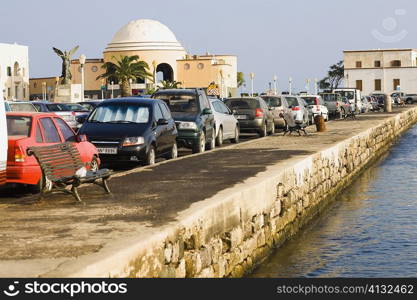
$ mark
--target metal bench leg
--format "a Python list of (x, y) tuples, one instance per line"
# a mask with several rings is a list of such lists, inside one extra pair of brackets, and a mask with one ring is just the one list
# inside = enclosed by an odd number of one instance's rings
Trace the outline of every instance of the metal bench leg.
[(71, 194), (75, 197), (78, 202), (83, 203), (84, 203), (80, 197), (78, 191), (77, 187), (73, 185), (72, 184), (71, 190)]
[(104, 179), (103, 177), (102, 184), (103, 182), (103, 187), (108, 194), (111, 194), (110, 190), (107, 183), (107, 179)]

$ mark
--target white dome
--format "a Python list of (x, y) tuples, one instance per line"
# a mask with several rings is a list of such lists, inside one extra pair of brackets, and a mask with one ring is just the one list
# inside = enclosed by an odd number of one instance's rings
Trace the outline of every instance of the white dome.
[(157, 21), (148, 19), (141, 19), (130, 22), (121, 28), (114, 36), (112, 40), (108, 45), (104, 52), (117, 51), (148, 50), (173, 50), (184, 51), (184, 49), (178, 41), (172, 31), (168, 27)]

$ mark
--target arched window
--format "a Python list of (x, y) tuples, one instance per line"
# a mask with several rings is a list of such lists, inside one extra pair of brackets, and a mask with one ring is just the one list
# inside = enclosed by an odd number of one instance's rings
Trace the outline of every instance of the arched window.
[(9, 65), (7, 68), (7, 76), (12, 76), (12, 73), (11, 68)]
[(14, 67), (14, 76), (19, 76), (20, 72), (19, 63), (17, 62), (15, 62)]

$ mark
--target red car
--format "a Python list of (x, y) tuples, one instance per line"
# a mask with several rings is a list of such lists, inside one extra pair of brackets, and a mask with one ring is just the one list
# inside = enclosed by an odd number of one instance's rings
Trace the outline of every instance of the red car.
[(87, 169), (97, 170), (100, 164), (99, 155), (95, 146), (88, 141), (85, 135), (77, 136), (62, 118), (53, 113), (36, 113), (10, 112), (6, 114), (7, 121), (8, 139), (7, 178), (7, 183), (18, 183), (23, 184), (38, 185), (39, 189), (44, 183), (41, 170), (34, 156), (28, 156), (26, 151), (28, 147), (35, 146), (43, 146), (66, 142), (73, 142), (76, 146), (80, 154), (82, 160), (86, 165)]

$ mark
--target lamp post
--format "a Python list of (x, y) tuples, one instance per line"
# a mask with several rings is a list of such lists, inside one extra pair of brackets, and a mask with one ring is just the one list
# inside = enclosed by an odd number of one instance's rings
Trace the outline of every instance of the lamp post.
[(56, 78), (55, 76), (55, 88), (54, 101), (55, 103), (55, 100), (58, 95), (58, 91), (59, 79), (61, 79), (57, 76)]
[(318, 93), (318, 79), (316, 78), (314, 79), (315, 85), (315, 95), (319, 94)]
[(101, 81), (101, 95), (102, 97), (100, 98), (104, 99), (104, 90), (105, 82), (103, 78)]
[(153, 71), (153, 89), (156, 89), (157, 84), (156, 81), (156, 73), (157, 63), (154, 59), (154, 61), (152, 61)]
[(253, 83), (255, 75), (253, 72), (250, 72), (249, 74), (251, 81), (251, 97), (253, 97), (254, 93), (254, 81)]
[(223, 70), (221, 70), (219, 71), (220, 77), (220, 98), (224, 98), (224, 83)]
[(114, 98), (114, 85), (113, 87), (114, 81), (111, 81), (111, 98)]
[(306, 88), (309, 95), (310, 93), (310, 79), (307, 79), (306, 82)]
[(274, 95), (277, 95), (277, 75), (275, 75), (273, 76), (274, 88)]
[(44, 101), (47, 100), (46, 97), (46, 82), (42, 82), (42, 97)]
[(86, 56), (83, 54), (82, 54), (79, 59), (81, 71), (81, 101), (84, 101), (84, 67), (86, 60)]
[(292, 77), (289, 77), (289, 94), (292, 95)]

